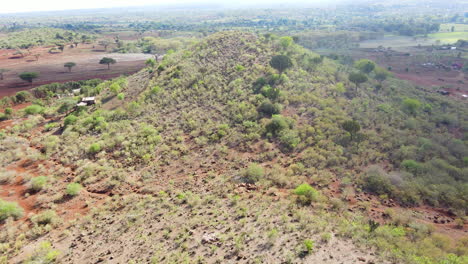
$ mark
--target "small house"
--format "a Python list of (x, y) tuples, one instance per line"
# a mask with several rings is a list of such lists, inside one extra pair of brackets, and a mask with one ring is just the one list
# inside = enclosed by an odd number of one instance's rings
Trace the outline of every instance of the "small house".
[(446, 96), (450, 94), (450, 92), (443, 90), (439, 90), (436, 92), (442, 95), (446, 95)]
[(463, 64), (459, 63), (453, 63), (452, 65), (452, 69), (455, 70), (461, 70), (463, 68)]
[(82, 98), (81, 102), (76, 105), (78, 106), (87, 106), (94, 105), (96, 102), (95, 97), (85, 97), (83, 98)]

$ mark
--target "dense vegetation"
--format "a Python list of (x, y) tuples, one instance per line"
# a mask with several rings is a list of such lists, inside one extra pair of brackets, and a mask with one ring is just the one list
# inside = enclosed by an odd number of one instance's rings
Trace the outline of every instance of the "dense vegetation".
[(9, 33), (7, 37), (0, 38), (0, 48), (15, 49), (27, 49), (31, 48), (35, 46), (61, 45), (77, 43), (84, 43), (91, 40), (95, 38), (94, 34), (84, 33), (80, 34), (79, 32), (60, 30), (61, 29), (45, 28), (41, 28), (37, 29), (28, 29), (22, 30), (17, 32)]
[[(359, 213), (347, 213), (343, 204), (347, 194), (335, 198), (319, 186), (330, 186), (336, 180), (357, 192), (368, 192), (379, 196), (381, 203), (392, 199), (405, 206), (429, 205), (449, 207), (460, 219), (465, 219), (468, 207), (467, 148), (466, 142), (467, 114), (463, 103), (422, 91), (406, 82), (396, 79), (371, 61), (363, 60), (350, 65), (313, 53), (296, 44), (293, 38), (235, 32), (213, 34), (185, 49), (168, 53), (161, 62), (148, 63), (149, 67), (136, 75), (103, 82), (93, 81), (38, 87), (44, 99), (33, 103), (36, 108), (8, 114), (8, 118), (27, 117), (22, 122), (0, 134), (2, 152), (1, 165), (5, 166), (20, 158), (39, 160), (55, 159), (65, 166), (74, 167), (70, 185), (59, 184), (57, 179), (66, 175), (60, 170), (52, 177), (32, 178), (30, 184), (35, 192), (55, 191), (72, 197), (78, 195), (81, 188), (98, 193), (124, 193), (138, 188), (138, 193), (154, 195), (139, 202), (126, 203), (124, 198), (116, 198), (103, 211), (123, 210), (131, 215), (154, 208), (180, 216), (188, 213), (190, 221), (197, 222), (195, 210), (202, 210), (200, 204), (212, 204), (221, 211), (231, 210), (242, 219), (249, 215), (248, 202), (234, 196), (232, 185), (242, 183), (252, 184), (264, 190), (290, 189), (292, 198), (289, 206), (277, 205), (272, 210), (252, 209), (257, 216), (278, 211), (290, 210), (278, 224), (278, 230), (270, 230), (272, 242), (277, 233), (300, 232), (299, 248), (275, 257), (276, 261), (297, 260), (313, 253), (314, 243), (311, 239), (314, 225), (333, 226), (334, 235), (377, 248), (383, 257), (399, 263), (465, 263), (467, 251), (466, 244), (451, 245), (446, 238), (432, 232), (430, 227), (415, 221), (403, 220), (393, 213), (386, 224), (379, 225)], [(25, 235), (29, 238), (45, 233), (59, 222), (53, 208), (32, 218), (34, 229)], [(80, 93), (99, 96), (98, 106), (73, 108), (78, 96), (51, 101), (53, 94), (81, 87)], [(169, 261), (182, 261), (190, 234), (178, 229), (176, 255), (171, 255)], [(32, 142), (41, 148), (41, 155), (18, 151), (32, 132), (36, 134)], [(237, 241), (236, 246), (256, 240), (247, 234), (238, 236), (228, 233), (225, 241)], [(107, 104), (117, 97), (127, 102), (122, 108), (108, 111)], [(176, 180), (185, 177), (196, 183), (193, 188)], [(124, 95), (134, 93), (144, 86), (132, 102)], [(250, 252), (248, 247), (236, 247), (233, 253)], [(226, 210), (223, 203), (228, 196), (233, 202)], [(15, 239), (4, 236), (1, 243), (14, 243)], [(330, 239), (330, 234), (320, 233), (324, 243)], [(60, 201), (61, 196), (52, 201), (44, 201), (41, 206)], [(294, 217), (300, 224), (287, 226)], [(207, 191), (197, 186), (201, 182), (207, 185)], [(94, 219), (102, 219), (101, 213), (95, 212)], [(163, 243), (160, 250), (168, 250), (169, 246)], [(138, 222), (129, 216), (126, 223)], [(155, 254), (155, 263), (164, 259)], [(39, 135), (34, 128), (43, 127)], [(271, 246), (264, 250), (274, 250), (275, 242)], [(263, 215), (267, 225), (273, 224)]]

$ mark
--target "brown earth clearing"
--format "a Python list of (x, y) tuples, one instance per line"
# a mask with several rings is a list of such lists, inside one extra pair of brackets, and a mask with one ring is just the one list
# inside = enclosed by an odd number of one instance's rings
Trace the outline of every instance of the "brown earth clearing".
[[(440, 89), (450, 92), (451, 97), (462, 99), (467, 99), (462, 96), (468, 94), (468, 76), (460, 70), (452, 69), (451, 65), (457, 63), (462, 65), (468, 63), (466, 59), (456, 57), (456, 54), (447, 54), (443, 51), (427, 51), (423, 48), (409, 48), (408, 52), (402, 52), (392, 51), (390, 56), (386, 56), (384, 52), (380, 52), (375, 49), (357, 49), (352, 51), (352, 56), (357, 59), (366, 58), (374, 61), (382, 67), (387, 68), (391, 67), (391, 72), (399, 79), (407, 80), (416, 85), (424, 87), (427, 91), (434, 92)], [(450, 67), (444, 69), (442, 65)]]
[[(19, 91), (29, 89), (41, 85), (54, 82), (62, 82), (84, 80), (96, 78), (107, 79), (117, 77), (123, 74), (131, 74), (136, 72), (145, 66), (144, 61), (153, 55), (145, 54), (128, 54), (106, 53), (101, 46), (90, 44), (81, 44), (74, 49), (67, 46), (63, 53), (49, 53), (47, 47), (35, 48), (30, 50), (29, 55), (22, 57), (14, 55), (15, 50), (0, 50), (0, 68), (10, 70), (4, 74), (4, 80), (0, 80), (0, 97), (12, 95)], [(21, 72), (38, 72), (40, 77), (33, 81), (32, 86), (18, 77)], [(99, 60), (104, 57), (112, 57), (118, 62), (111, 66), (109, 71), (106, 65), (99, 64)], [(70, 72), (63, 65), (67, 62), (74, 62), (77, 64)], [(33, 54), (40, 54), (38, 60)]]

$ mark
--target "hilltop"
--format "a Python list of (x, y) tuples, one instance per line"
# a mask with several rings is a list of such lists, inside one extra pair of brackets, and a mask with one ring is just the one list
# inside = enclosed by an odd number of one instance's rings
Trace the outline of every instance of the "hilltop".
[[(92, 81), (39, 87), (35, 90), (36, 100), (24, 95), (34, 105), (3, 115), (0, 129), (1, 168), (2, 200), (16, 202), (17, 213), (3, 223), (0, 239), (4, 262), (39, 261), (81, 263), (116, 262), (151, 263), (359, 263), (464, 263), (468, 255), (466, 213), (468, 198), (466, 129), (467, 125), (465, 102), (456, 101), (423, 90), (397, 78), (369, 61), (360, 61), (353, 66), (341, 63), (340, 58), (320, 56), (294, 43), (293, 38), (237, 32), (224, 32), (211, 35), (186, 49), (172, 52), (135, 75), (104, 81)], [(96, 96), (99, 104), (89, 107), (73, 108), (82, 96)], [(81, 87), (81, 95), (57, 100), (49, 95)]]

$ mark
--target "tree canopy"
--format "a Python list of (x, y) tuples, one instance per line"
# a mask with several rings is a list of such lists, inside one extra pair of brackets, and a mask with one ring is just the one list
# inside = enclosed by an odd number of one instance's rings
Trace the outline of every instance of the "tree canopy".
[(370, 60), (366, 59), (362, 59), (360, 60), (355, 62), (355, 67), (359, 69), (362, 72), (368, 74), (372, 72), (375, 68), (376, 66), (374, 62)]
[(19, 75), (20, 79), (21, 79), (28, 82), (32, 84), (33, 80), (39, 77), (39, 74), (36, 72), (24, 72)]
[(110, 64), (115, 64), (117, 61), (114, 59), (109, 57), (105, 57), (101, 59), (99, 63), (101, 64), (105, 64), (109, 67), (107, 68), (110, 69)]
[(359, 85), (359, 84), (363, 83), (367, 81), (369, 81), (368, 80), (367, 76), (361, 73), (350, 73), (348, 79), (356, 85), (356, 89)]
[(63, 67), (68, 68), (69, 72), (71, 72), (71, 70), (75, 65), (76, 67), (76, 63), (74, 62), (68, 62), (63, 65), (65, 66)]
[(270, 64), (273, 68), (277, 69), (280, 73), (284, 72), (285, 70), (293, 66), (292, 60), (287, 56), (285, 55), (278, 55), (276, 56), (275, 56), (271, 59)]

